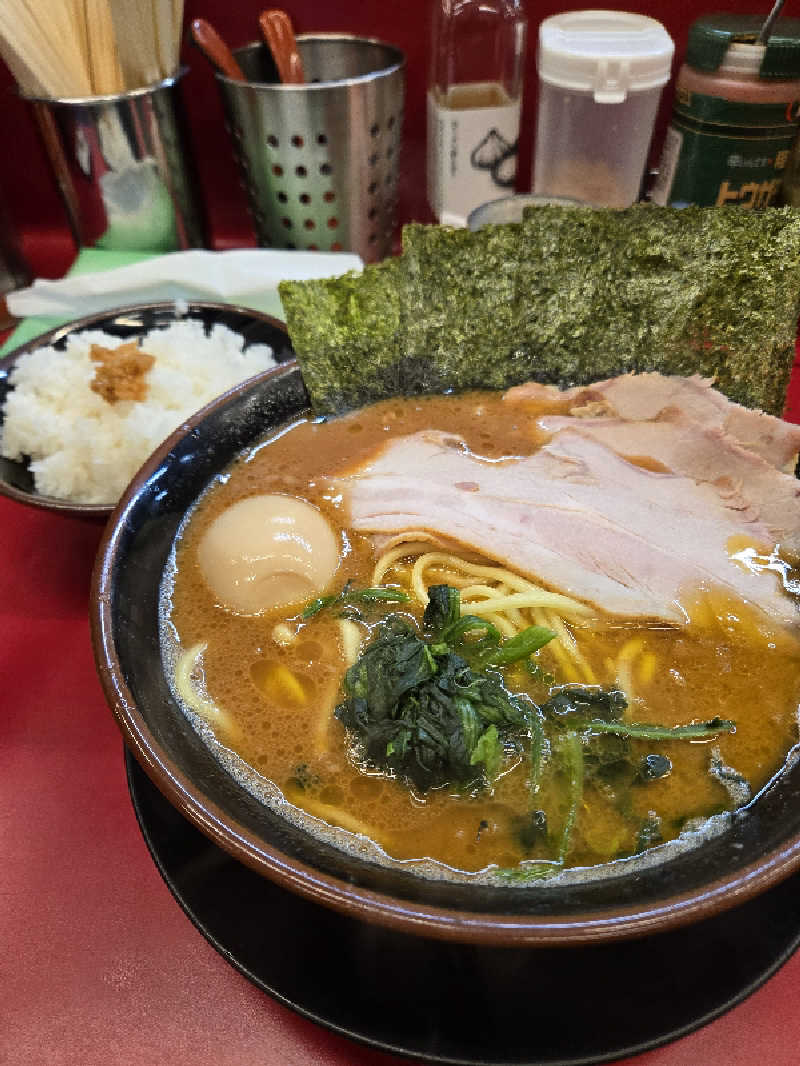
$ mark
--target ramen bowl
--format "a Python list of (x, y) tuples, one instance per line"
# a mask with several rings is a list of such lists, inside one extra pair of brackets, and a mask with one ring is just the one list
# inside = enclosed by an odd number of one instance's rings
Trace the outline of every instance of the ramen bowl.
[(207, 487), (244, 450), (283, 425), (309, 413), (308, 396), (297, 364), (290, 362), (232, 390), (191, 419), (150, 457), (111, 516), (96, 562), (91, 601), (91, 620), (95, 659), (105, 695), (131, 752), (164, 796), (214, 843), (250, 868), (293, 893), (355, 919), (430, 938), (483, 946), (588, 945), (660, 932), (715, 915), (772, 887), (800, 866), (800, 767), (791, 756), (784, 769), (747, 807), (727, 818), (723, 828), (696, 847), (666, 851), (654, 848), (638, 861), (619, 861), (578, 876), (522, 885), (436, 879), (419, 875), (402, 864), (382, 865), (318, 838), (262, 802), (222, 765), (191, 725), (173, 695), (161, 657), (159, 599), (163, 575), (184, 516)]

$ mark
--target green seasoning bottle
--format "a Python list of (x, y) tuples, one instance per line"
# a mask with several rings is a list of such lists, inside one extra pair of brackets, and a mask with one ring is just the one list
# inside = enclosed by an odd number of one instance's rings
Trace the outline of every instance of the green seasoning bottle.
[(690, 26), (686, 61), (678, 73), (673, 114), (666, 136), (657, 180), (649, 198), (659, 205), (737, 206), (760, 209), (777, 201), (800, 119), (800, 18), (779, 18), (766, 44), (755, 44), (764, 16), (720, 14), (701, 17)]

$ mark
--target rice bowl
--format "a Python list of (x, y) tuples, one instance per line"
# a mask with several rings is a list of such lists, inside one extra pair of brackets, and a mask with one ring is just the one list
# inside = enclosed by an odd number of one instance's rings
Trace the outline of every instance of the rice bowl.
[[(0, 492), (39, 507), (106, 516), (142, 462), (158, 444), (195, 411), (236, 384), (288, 357), (285, 335), (270, 317), (248, 309), (218, 304), (190, 304), (180, 311), (173, 302), (127, 308), (84, 319), (52, 331), (21, 347), (0, 364)], [(144, 402), (127, 401), (111, 404), (90, 388), (96, 368), (90, 354), (93, 343), (109, 350), (137, 338), (145, 338), (142, 348), (157, 360), (147, 375), (147, 396)]]

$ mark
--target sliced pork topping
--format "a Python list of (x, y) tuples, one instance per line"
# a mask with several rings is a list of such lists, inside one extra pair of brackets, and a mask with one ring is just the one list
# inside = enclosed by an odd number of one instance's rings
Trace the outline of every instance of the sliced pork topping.
[(536, 425), (553, 436), (567, 429), (607, 446), (618, 455), (653, 470), (669, 471), (708, 484), (717, 490), (726, 504), (764, 522), (776, 542), (793, 554), (800, 554), (800, 481), (777, 470), (757, 454), (742, 446), (720, 428), (706, 428), (673, 407), (657, 421), (625, 421), (618, 418), (583, 418), (555, 415), (539, 417)]
[(732, 402), (714, 388), (712, 380), (695, 375), (688, 377), (645, 373), (624, 375), (561, 392), (553, 387), (530, 383), (507, 390), (504, 399), (513, 404), (539, 403), (544, 399), (553, 410), (579, 417), (602, 415), (633, 422), (658, 420), (675, 412), (703, 427), (720, 429), (742, 447), (759, 455), (775, 467), (784, 468), (800, 451), (800, 427)]
[(534, 455), (499, 461), (483, 460), (469, 453), (457, 438), (428, 431), (390, 442), (365, 468), (335, 482), (349, 508), (352, 528), (363, 532), (390, 536), (407, 531), (426, 531), (462, 544), (556, 589), (623, 617), (652, 618), (679, 625), (687, 616), (680, 605), (700, 587), (723, 586), (781, 621), (794, 621), (797, 609), (783, 593), (775, 574), (750, 572), (730, 558), (730, 544), (752, 543), (769, 551), (775, 539), (767, 523), (746, 507), (733, 506), (716, 485), (670, 472), (657, 472), (627, 461), (605, 444), (573, 429), (562, 429)]

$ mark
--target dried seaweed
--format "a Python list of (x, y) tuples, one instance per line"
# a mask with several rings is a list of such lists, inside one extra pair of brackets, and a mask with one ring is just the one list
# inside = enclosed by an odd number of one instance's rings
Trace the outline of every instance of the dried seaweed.
[(416, 224), (404, 228), (402, 256), (341, 278), (280, 284), (289, 330), (314, 407), (319, 413), (333, 413), (392, 395), (479, 387), (502, 388), (530, 379), (570, 386), (628, 371), (696, 372), (715, 377), (719, 388), (733, 400), (780, 415), (792, 365), (800, 299), (800, 210), (784, 208), (753, 212), (734, 207), (670, 209), (640, 204), (622, 211), (546, 206), (529, 208), (522, 223), (488, 226), (477, 232)]
[(295, 350), (301, 363), (304, 380), (314, 406), (320, 413), (330, 413), (359, 406), (365, 402), (364, 382), (384, 382), (382, 394), (374, 384), (371, 399), (407, 391), (392, 382), (392, 373), (404, 365), (407, 305), (403, 261), (399, 259), (389, 259), (358, 274), (352, 272), (339, 277), (306, 282), (281, 282), (280, 293)]

